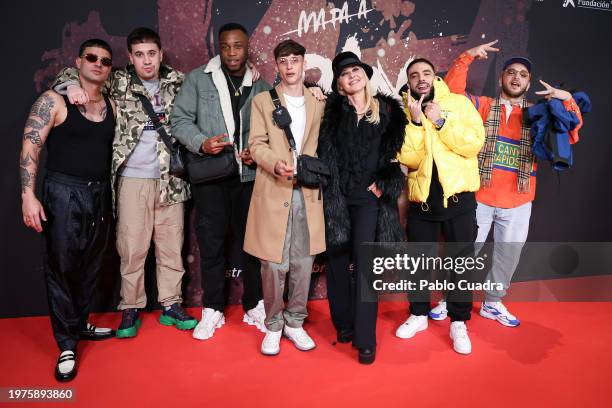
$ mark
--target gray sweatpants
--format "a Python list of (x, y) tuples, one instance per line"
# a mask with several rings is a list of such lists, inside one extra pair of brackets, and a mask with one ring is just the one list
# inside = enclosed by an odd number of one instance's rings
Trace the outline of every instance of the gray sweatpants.
[(519, 263), (523, 245), (527, 239), (532, 203), (529, 202), (518, 207), (509, 209), (493, 207), (481, 203), (477, 204), (476, 214), (478, 226), (478, 235), (476, 241), (476, 253), (478, 253), (486, 240), (492, 225), (494, 242), (492, 266), (486, 277), (486, 281), (503, 284), (503, 290), (491, 290), (485, 291), (485, 301), (491, 302), (500, 301), (506, 294), (515, 271)]

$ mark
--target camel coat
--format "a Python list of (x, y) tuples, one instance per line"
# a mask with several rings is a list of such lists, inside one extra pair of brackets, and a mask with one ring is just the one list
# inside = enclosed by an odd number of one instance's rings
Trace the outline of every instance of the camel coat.
[[(292, 199), (293, 187), (292, 181), (275, 174), (274, 167), (279, 160), (285, 160), (288, 164), (293, 165), (293, 157), (284, 131), (276, 126), (272, 119), (272, 112), (275, 108), (269, 92), (262, 92), (253, 98), (252, 105), (249, 142), (250, 153), (257, 164), (256, 178), (248, 215), (244, 245), (244, 251), (260, 259), (276, 263), (281, 263), (284, 242)], [(323, 209), (323, 201), (319, 199), (318, 189), (301, 187), (304, 197), (310, 241), (310, 254), (315, 255), (325, 251), (325, 231)], [(326, 103), (317, 101), (305, 87), (304, 89), (306, 116), (306, 122), (301, 154), (316, 156), (320, 124)], [(276, 87), (282, 106), (287, 106), (280, 85)]]

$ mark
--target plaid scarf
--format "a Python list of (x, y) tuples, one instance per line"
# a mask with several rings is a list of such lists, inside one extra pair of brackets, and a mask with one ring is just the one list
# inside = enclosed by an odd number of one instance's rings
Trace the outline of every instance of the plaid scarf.
[[(485, 123), (486, 133), (485, 143), (478, 156), (481, 185), (485, 187), (490, 187), (491, 182), (497, 136), (499, 131), (501, 112), (501, 105), (499, 97), (494, 100), (490, 110), (489, 114)], [(530, 133), (530, 129), (523, 120), (521, 130), (518, 177), (517, 184), (518, 193), (528, 193), (530, 189), (530, 175), (533, 168), (534, 161), (534, 157), (531, 150), (532, 145)], [(521, 112), (525, 112), (528, 105), (526, 99), (522, 97), (521, 104)]]

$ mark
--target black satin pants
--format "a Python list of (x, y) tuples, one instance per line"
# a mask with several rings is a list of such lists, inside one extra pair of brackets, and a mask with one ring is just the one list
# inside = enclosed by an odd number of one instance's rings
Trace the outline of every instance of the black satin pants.
[(43, 225), (43, 258), (50, 317), (54, 336), (60, 350), (76, 350), (79, 330), (86, 327), (92, 297), (110, 236), (111, 217), (110, 188), (108, 181), (90, 181), (56, 172), (48, 172), (44, 180), (43, 195), (43, 205), (47, 220)]

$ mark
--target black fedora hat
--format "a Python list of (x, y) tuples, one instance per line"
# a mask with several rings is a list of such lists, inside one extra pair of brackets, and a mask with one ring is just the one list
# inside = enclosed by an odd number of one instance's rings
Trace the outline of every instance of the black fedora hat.
[(356, 54), (352, 52), (346, 51), (342, 52), (335, 57), (332, 62), (332, 68), (334, 77), (332, 83), (332, 90), (337, 92), (337, 80), (341, 72), (346, 68), (352, 66), (359, 66), (364, 69), (364, 70), (370, 80), (373, 74), (373, 70), (371, 66), (361, 61)]

